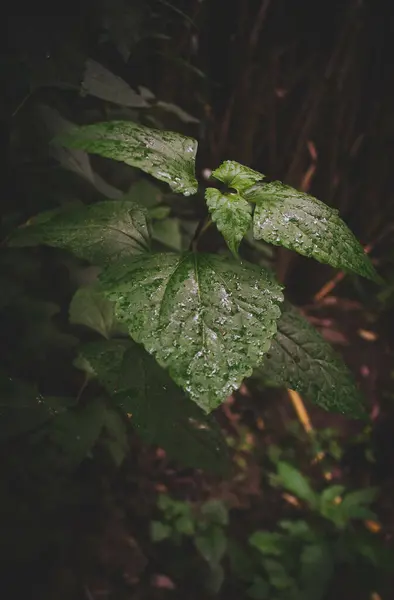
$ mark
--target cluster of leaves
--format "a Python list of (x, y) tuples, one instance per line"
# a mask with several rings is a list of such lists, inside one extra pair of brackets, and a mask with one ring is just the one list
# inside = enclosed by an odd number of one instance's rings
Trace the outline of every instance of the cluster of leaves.
[(175, 499), (163, 494), (158, 497), (157, 506), (161, 513), (161, 520), (155, 520), (151, 522), (151, 538), (153, 542), (160, 542), (167, 539), (174, 544), (179, 545), (187, 538), (191, 538), (197, 552), (206, 563), (209, 568), (209, 573), (205, 580), (206, 587), (212, 592), (218, 592), (224, 580), (224, 572), (221, 562), (227, 551), (227, 535), (225, 531), (229, 521), (227, 508), (222, 501), (213, 499), (205, 502), (193, 510), (192, 506), (187, 502)]
[[(269, 530), (257, 530), (248, 535), (247, 543), (242, 543), (233, 535), (231, 515), (221, 501), (211, 500), (193, 507), (189, 502), (176, 500), (162, 494), (158, 500), (158, 507), (161, 512), (161, 520), (151, 522), (151, 535), (154, 542), (166, 540), (175, 545), (183, 544), (186, 539), (192, 539), (196, 550), (212, 567), (215, 578), (208, 577), (206, 583), (211, 592), (218, 593), (224, 580), (237, 580), (247, 597), (257, 600), (271, 599), (286, 600), (318, 600), (326, 597), (327, 591), (336, 575), (346, 569), (358, 575), (361, 566), (366, 593), (372, 594), (374, 583), (373, 573), (379, 572), (381, 583), (391, 571), (393, 556), (390, 550), (374, 532), (366, 529), (362, 522), (378, 524), (378, 517), (371, 507), (379, 495), (379, 488), (371, 487), (356, 489), (341, 483), (330, 484), (326, 482), (318, 491), (302, 472), (291, 463), (277, 458), (278, 451), (269, 449), (276, 468), (268, 468), (268, 481), (273, 490), (287, 493), (302, 514), (280, 520)], [(333, 437), (326, 433), (323, 438)], [(314, 450), (313, 443), (309, 449)]]
[[(70, 306), (70, 322), (89, 326), (107, 339), (80, 347), (76, 364), (86, 372), (88, 378), (96, 377), (107, 391), (116, 407), (125, 412), (145, 440), (161, 445), (173, 457), (182, 456), (182, 447), (190, 449), (184, 461), (194, 466), (220, 465), (224, 445), (214, 422), (206, 415), (227, 398), (258, 367), (269, 382), (295, 388), (320, 406), (357, 416), (362, 413), (362, 403), (349, 373), (331, 349), (293, 308), (283, 302), (282, 290), (270, 271), (238, 259), (239, 244), (253, 223), (253, 237), (285, 246), (329, 264), (375, 279), (377, 275), (360, 245), (335, 212), (314, 198), (279, 183), (262, 184), (263, 175), (232, 161), (225, 161), (212, 175), (236, 193), (207, 188), (205, 195), (208, 209), (234, 256), (230, 257), (197, 252), (195, 239), (192, 252), (150, 252), (152, 240), (149, 217), (163, 213), (154, 201), (149, 208), (126, 197), (77, 206), (73, 205), (40, 213), (10, 235), (8, 242), (12, 248), (44, 244), (66, 250), (100, 268), (98, 283), (77, 290)], [(173, 191), (189, 195), (197, 192), (195, 173), (196, 141), (179, 134), (153, 129), (128, 121), (117, 121), (79, 127), (63, 132), (55, 142), (55, 146), (105, 156), (138, 168), (170, 185)], [(133, 196), (144, 196), (141, 187)]]

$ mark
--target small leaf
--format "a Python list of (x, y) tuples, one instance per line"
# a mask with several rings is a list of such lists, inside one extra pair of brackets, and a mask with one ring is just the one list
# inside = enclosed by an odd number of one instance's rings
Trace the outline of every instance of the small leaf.
[(57, 140), (67, 147), (81, 149), (87, 152), (100, 155), (120, 161), (143, 170), (156, 178), (169, 184), (174, 191), (186, 195), (195, 194), (197, 190), (197, 182), (195, 178), (195, 159), (197, 147), (197, 143), (194, 139), (172, 132), (149, 128), (139, 124), (128, 121), (113, 121), (79, 127)]
[(238, 192), (241, 193), (245, 191), (253, 185), (264, 179), (264, 175), (245, 166), (235, 161), (228, 160), (223, 162), (217, 169), (213, 171), (212, 176), (224, 183), (229, 187), (234, 189)]
[(283, 544), (285, 537), (284, 535), (276, 532), (262, 531), (255, 531), (249, 538), (249, 544), (260, 552), (264, 555), (279, 556), (283, 553)]
[(171, 527), (168, 525), (159, 521), (152, 521), (150, 525), (150, 535), (153, 542), (159, 542), (171, 536)]
[(351, 271), (373, 280), (379, 279), (372, 264), (359, 243), (353, 234), (338, 215), (338, 211), (329, 207), (314, 197), (279, 182), (274, 182), (267, 184), (259, 184), (249, 189), (245, 195), (246, 200), (257, 203), (253, 218), (253, 225), (254, 237), (276, 245), (280, 245), (344, 271)]
[[(171, 458), (182, 461), (185, 465), (202, 468), (219, 473), (227, 472), (229, 467), (226, 443), (215, 421), (203, 413), (172, 381), (166, 372), (157, 365), (156, 361), (139, 346), (128, 340), (108, 342), (99, 342), (87, 344), (81, 348), (81, 354), (114, 399), (118, 406), (127, 414), (132, 416), (132, 423), (145, 442), (160, 445)], [(163, 501), (169, 502), (164, 495)]]
[(297, 469), (288, 463), (284, 462), (280, 462), (277, 464), (278, 476), (283, 487), (295, 495), (300, 499), (306, 501), (314, 509), (317, 505), (317, 496), (311, 487), (306, 477)]
[(51, 440), (61, 449), (66, 464), (73, 468), (79, 465), (87, 456), (97, 441), (100, 434), (105, 423), (106, 413), (105, 403), (100, 399), (96, 399), (83, 406), (79, 406), (74, 410), (70, 410), (56, 417), (53, 421), (53, 426), (51, 429)]
[(196, 535), (195, 540), (195, 544), (198, 551), (205, 560), (211, 565), (218, 565), (226, 552), (227, 544), (227, 538), (222, 528), (218, 527), (212, 527), (203, 534), (205, 535)]
[(89, 58), (85, 63), (85, 70), (82, 85), (82, 93), (91, 95), (110, 102), (123, 106), (133, 108), (146, 108), (150, 105), (122, 79), (114, 74), (99, 63)]
[(168, 103), (163, 101), (158, 101), (155, 106), (165, 111), (173, 114), (177, 116), (182, 122), (187, 123), (199, 123), (200, 121), (199, 119), (191, 115), (182, 109), (178, 106), (172, 103)]
[(212, 499), (204, 503), (201, 508), (201, 514), (206, 518), (208, 522), (223, 526), (228, 525), (229, 520), (228, 517), (228, 512), (227, 508), (223, 502), (219, 500)]
[(106, 298), (93, 286), (85, 286), (78, 289), (74, 295), (70, 304), (69, 311), (69, 317), (70, 323), (75, 324), (84, 325), (96, 331), (108, 340), (113, 332), (119, 331), (120, 327), (116, 322), (114, 315), (114, 305)]
[(143, 343), (148, 352), (154, 355), (161, 366), (168, 368), (173, 380), (188, 392), (192, 399), (207, 412), (215, 408), (231, 394), (261, 361), (269, 346), (276, 329), (276, 320), (280, 315), (279, 304), (283, 298), (279, 286), (268, 272), (251, 264), (229, 260), (216, 255), (187, 253), (183, 255), (161, 253), (148, 255), (121, 265), (115, 265), (100, 275), (103, 291), (115, 304), (115, 316), (127, 326), (130, 334), (136, 342)]
[(79, 257), (101, 266), (142, 252), (146, 252), (149, 246), (148, 230), (144, 213), (136, 205), (126, 201), (106, 201), (81, 207), (46, 211), (31, 219), (28, 224), (16, 230), (9, 240), (9, 246), (27, 246), (43, 244), (62, 248), (71, 252)]
[(276, 385), (283, 386), (296, 390), (304, 397), (326, 410), (335, 411), (355, 417), (360, 417), (364, 415), (362, 398), (348, 369), (333, 349), (296, 309), (286, 302), (282, 314), (277, 324), (278, 331), (272, 342), (271, 347), (262, 367), (259, 371), (265, 378)]
[(233, 254), (237, 256), (240, 243), (250, 227), (252, 221), (251, 208), (248, 202), (241, 196), (237, 194), (223, 194), (218, 190), (214, 188), (208, 188), (205, 193), (207, 205), (213, 220), (216, 224), (218, 229), (222, 234), (228, 246)]

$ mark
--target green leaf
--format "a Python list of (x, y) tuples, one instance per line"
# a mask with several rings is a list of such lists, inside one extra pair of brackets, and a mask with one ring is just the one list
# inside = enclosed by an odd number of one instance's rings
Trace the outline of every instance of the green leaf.
[(208, 522), (223, 526), (228, 525), (229, 520), (228, 517), (228, 512), (227, 508), (223, 502), (219, 500), (212, 499), (204, 503), (201, 507), (201, 514), (206, 518)]
[(105, 201), (85, 206), (66, 210), (60, 209), (44, 212), (33, 218), (24, 226), (16, 230), (10, 240), (9, 245), (14, 246), (27, 246), (43, 244), (62, 248), (71, 252), (80, 257), (100, 266), (109, 264), (142, 252), (146, 252), (149, 247), (149, 238), (145, 215), (137, 206), (130, 202), (124, 201)]
[(119, 105), (132, 108), (146, 108), (150, 105), (122, 79), (114, 74), (99, 63), (89, 58), (85, 63), (85, 70), (81, 90), (83, 95), (88, 94)]
[(217, 565), (221, 560), (226, 552), (227, 544), (227, 538), (222, 528), (215, 526), (206, 531), (203, 535), (196, 535), (194, 540), (196, 548), (203, 558), (211, 565)]
[(202, 468), (219, 473), (227, 472), (229, 467), (226, 443), (214, 419), (207, 416), (176, 386), (165, 371), (159, 367), (155, 360), (139, 346), (130, 341), (115, 341), (108, 342), (97, 342), (84, 345), (81, 349), (81, 355), (88, 363), (99, 379), (113, 397), (118, 406), (127, 414), (132, 414), (132, 423), (145, 442), (160, 445), (170, 457), (180, 461), (189, 466)]
[(277, 467), (278, 476), (282, 486), (300, 499), (305, 501), (313, 508), (317, 507), (318, 500), (317, 496), (311, 487), (306, 477), (297, 469), (288, 463), (284, 462), (278, 462)]
[(124, 418), (117, 410), (107, 409), (105, 417), (104, 430), (106, 434), (103, 440), (103, 442), (117, 467), (121, 465), (127, 454), (129, 448), (127, 436), (127, 432)]
[(144, 207), (148, 209), (155, 207), (161, 203), (163, 194), (158, 186), (145, 179), (140, 179), (133, 184), (125, 195), (123, 200), (127, 200)]
[(254, 237), (276, 245), (280, 245), (344, 271), (351, 271), (376, 281), (378, 277), (370, 260), (353, 234), (338, 215), (338, 211), (329, 207), (315, 198), (279, 182), (253, 186), (245, 195), (246, 200), (257, 203), (253, 218)]
[(339, 505), (335, 503), (336, 498), (341, 498), (346, 488), (342, 485), (335, 485), (327, 487), (321, 494), (320, 497), (320, 507), (319, 509), (322, 515), (322, 516), (335, 522), (336, 518), (336, 513), (339, 513), (340, 509)]
[(272, 600), (272, 594), (269, 583), (266, 580), (259, 576), (255, 576), (252, 585), (248, 588), (247, 592), (247, 596), (255, 600)]
[(207, 412), (215, 408), (231, 394), (261, 361), (269, 346), (276, 329), (276, 320), (280, 315), (279, 304), (283, 298), (279, 286), (269, 273), (258, 267), (247, 263), (228, 260), (216, 255), (187, 253), (183, 255), (161, 253), (142, 256), (126, 264), (116, 265), (106, 270), (100, 277), (103, 289), (109, 299), (115, 302), (115, 316), (127, 325), (130, 334), (135, 341), (143, 343), (148, 352), (154, 355), (161, 366), (168, 368), (171, 376), (175, 382), (186, 390), (192, 399)]
[(270, 583), (274, 587), (279, 590), (285, 590), (289, 589), (294, 588), (295, 584), (294, 580), (287, 572), (285, 568), (279, 561), (272, 559), (267, 559), (263, 560), (263, 565), (268, 575)]
[(156, 178), (169, 184), (174, 191), (188, 195), (197, 193), (197, 182), (195, 178), (195, 159), (197, 148), (197, 143), (194, 139), (186, 137), (177, 133), (150, 128), (128, 121), (112, 121), (83, 126), (75, 129), (71, 132), (60, 137), (57, 141), (67, 147), (80, 149), (122, 162), (145, 171)]
[(266, 176), (245, 166), (235, 161), (228, 160), (223, 162), (217, 169), (213, 171), (212, 176), (224, 183), (229, 187), (237, 190), (237, 192), (241, 193), (245, 191), (253, 185), (260, 181)]
[(169, 218), (162, 221), (155, 221), (152, 225), (152, 239), (157, 241), (171, 249), (181, 250), (182, 244), (182, 237), (180, 229), (180, 223), (179, 219), (175, 218)]
[(4, 442), (14, 437), (31, 431), (57, 415), (70, 405), (70, 400), (66, 398), (46, 397), (39, 393), (35, 387), (28, 383), (9, 377), (6, 373), (0, 372), (0, 442)]
[(283, 544), (285, 537), (284, 535), (276, 532), (262, 531), (255, 531), (249, 538), (249, 544), (255, 548), (264, 555), (280, 556), (283, 552)]
[(363, 403), (362, 398), (347, 367), (333, 349), (296, 309), (286, 302), (283, 308), (282, 315), (277, 324), (278, 331), (272, 342), (271, 347), (262, 367), (258, 372), (270, 382), (278, 386), (284, 386), (297, 391), (305, 398), (327, 410), (340, 412), (355, 417), (360, 417), (364, 415)]
[(115, 333), (120, 331), (121, 327), (116, 321), (114, 315), (114, 305), (97, 290), (95, 286), (85, 286), (78, 289), (72, 298), (69, 309), (69, 319), (71, 324), (75, 324), (84, 325), (96, 331), (104, 337), (108, 339)]
[(170, 525), (168, 525), (159, 521), (152, 521), (150, 525), (150, 535), (153, 542), (159, 542), (171, 536), (172, 531)]
[(211, 215), (212, 219), (216, 224), (218, 229), (222, 234), (228, 246), (233, 254), (237, 256), (240, 243), (247, 232), (252, 222), (251, 207), (247, 201), (241, 196), (237, 194), (223, 194), (218, 190), (214, 188), (208, 188), (205, 193), (206, 202)]
[(186, 516), (182, 516), (175, 520), (175, 528), (177, 532), (183, 535), (189, 536), (193, 535), (195, 530), (194, 527), (194, 523), (192, 519), (190, 517)]
[(301, 579), (304, 597), (316, 600), (321, 600), (326, 597), (327, 587), (332, 576), (334, 567), (333, 556), (328, 545), (322, 541), (321, 543), (311, 544), (304, 547), (301, 554), (301, 568), (300, 579)]
[(106, 420), (106, 408), (104, 402), (100, 399), (96, 399), (83, 406), (79, 406), (74, 410), (70, 410), (56, 417), (53, 421), (53, 426), (51, 429), (51, 439), (62, 451), (65, 463), (72, 468), (78, 466), (87, 456), (97, 442)]

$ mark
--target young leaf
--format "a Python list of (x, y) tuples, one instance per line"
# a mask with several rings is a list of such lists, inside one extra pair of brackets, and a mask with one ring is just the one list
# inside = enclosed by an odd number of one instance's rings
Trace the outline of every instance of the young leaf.
[(252, 222), (251, 207), (247, 201), (242, 198), (239, 194), (223, 194), (218, 190), (214, 188), (208, 188), (205, 193), (207, 205), (213, 220), (216, 224), (218, 229), (222, 234), (228, 246), (233, 254), (237, 256), (240, 243), (247, 232)]
[(172, 381), (164, 370), (159, 367), (154, 359), (140, 347), (130, 340), (108, 342), (99, 342), (87, 344), (81, 348), (81, 354), (88, 362), (91, 368), (122, 410), (127, 414), (132, 415), (132, 423), (145, 442), (158, 445), (164, 449), (170, 457), (180, 460), (189, 466), (198, 467), (220, 473), (228, 470), (227, 448), (222, 435), (214, 420), (206, 416)]
[(271, 347), (262, 367), (259, 371), (264, 377), (276, 385), (288, 387), (297, 391), (306, 398), (326, 410), (336, 411), (356, 417), (363, 416), (363, 402), (350, 373), (343, 362), (336, 354), (333, 349), (311, 325), (289, 304), (285, 302), (282, 315), (277, 324), (278, 331), (272, 342)]
[(93, 286), (85, 286), (78, 289), (72, 298), (69, 309), (69, 317), (70, 323), (84, 325), (96, 331), (104, 337), (109, 339), (113, 333), (119, 330), (120, 326), (116, 322), (114, 315), (114, 305)]
[(156, 178), (169, 184), (174, 191), (188, 195), (197, 193), (197, 182), (195, 178), (195, 159), (197, 147), (197, 143), (194, 139), (186, 137), (177, 133), (150, 128), (128, 121), (112, 121), (79, 127), (73, 131), (58, 138), (58, 142), (67, 147), (81, 149), (87, 152), (100, 155), (120, 161), (143, 170)]
[(306, 501), (314, 509), (318, 503), (318, 498), (317, 496), (311, 487), (306, 477), (297, 469), (288, 463), (284, 462), (279, 462), (277, 465), (279, 479), (284, 488), (296, 495), (299, 499)]
[(163, 253), (150, 255), (107, 269), (100, 277), (103, 291), (115, 304), (115, 316), (127, 325), (130, 334), (136, 342), (143, 343), (148, 352), (154, 355), (161, 366), (168, 368), (171, 376), (175, 382), (186, 390), (192, 399), (207, 412), (215, 408), (231, 394), (262, 360), (276, 331), (276, 321), (280, 315), (279, 304), (283, 298), (280, 288), (269, 273), (256, 266), (214, 255), (187, 253), (183, 255)]
[(33, 218), (24, 226), (15, 231), (9, 242), (10, 246), (27, 246), (45, 244), (62, 248), (70, 251), (79, 257), (101, 266), (142, 252), (146, 252), (149, 247), (149, 236), (144, 212), (131, 202), (123, 201), (105, 201), (77, 208), (59, 209), (44, 212)]
[(213, 171), (212, 176), (224, 183), (229, 187), (234, 189), (240, 194), (258, 182), (264, 179), (264, 175), (245, 166), (235, 161), (228, 160), (223, 162), (217, 169)]
[(353, 234), (338, 215), (338, 211), (329, 207), (314, 197), (279, 182), (275, 182), (267, 184), (258, 184), (249, 189), (244, 195), (247, 200), (256, 203), (253, 219), (253, 225), (254, 237), (276, 245), (280, 245), (344, 271), (353, 271), (358, 274), (374, 280), (378, 279), (378, 275), (368, 257)]

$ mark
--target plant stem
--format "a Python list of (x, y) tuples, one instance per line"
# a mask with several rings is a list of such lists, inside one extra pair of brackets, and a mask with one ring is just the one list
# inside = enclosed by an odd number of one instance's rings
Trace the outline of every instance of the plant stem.
[(200, 220), (200, 221), (197, 227), (194, 235), (192, 239), (189, 247), (189, 251), (191, 251), (196, 252), (198, 243), (200, 239), (208, 228), (209, 228), (212, 223), (212, 221), (209, 216), (208, 214), (207, 216)]

